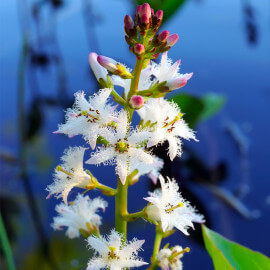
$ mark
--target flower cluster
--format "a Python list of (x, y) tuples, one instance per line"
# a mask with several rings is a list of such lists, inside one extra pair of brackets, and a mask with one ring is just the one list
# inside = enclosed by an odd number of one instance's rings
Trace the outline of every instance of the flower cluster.
[[(164, 13), (160, 10), (155, 13), (147, 3), (137, 7), (135, 21), (128, 14), (124, 20), (125, 37), (131, 52), (136, 55), (136, 64), (133, 70), (113, 59), (92, 52), (89, 56), (89, 63), (101, 88), (99, 92), (89, 97), (82, 91), (75, 93), (74, 105), (66, 110), (65, 122), (59, 125), (58, 130), (53, 133), (65, 134), (70, 138), (80, 135), (89, 147), (70, 147), (64, 153), (61, 164), (57, 166), (55, 170), (53, 183), (46, 188), (49, 193), (48, 198), (54, 195), (58, 198), (62, 198), (64, 202), (56, 206), (57, 215), (52, 225), (55, 231), (67, 227), (66, 235), (71, 238), (78, 237), (80, 234), (87, 238), (88, 246), (95, 251), (95, 256), (89, 260), (87, 269), (110, 269), (119, 270), (148, 264), (138, 257), (138, 253), (145, 240), (127, 241), (127, 222), (142, 218), (156, 225), (157, 239), (149, 269), (154, 269), (158, 266), (164, 269), (181, 269), (182, 265), (180, 259), (187, 250), (177, 246), (171, 248), (165, 247), (160, 250), (161, 239), (173, 234), (175, 227), (188, 236), (188, 228), (193, 228), (193, 222), (204, 223), (204, 218), (180, 195), (178, 185), (175, 180), (165, 179), (159, 174), (163, 166), (163, 161), (152, 153), (151, 149), (168, 141), (168, 155), (172, 161), (182, 155), (182, 140), (196, 140), (194, 133), (185, 122), (180, 109), (177, 104), (165, 98), (166, 94), (176, 89), (183, 87), (192, 76), (192, 73), (180, 74), (179, 70), (180, 60), (174, 63), (168, 58), (167, 51), (178, 41), (178, 34), (169, 35), (167, 30), (157, 34)], [(143, 198), (148, 202), (144, 209), (136, 213), (128, 213), (127, 202), (127, 191), (129, 186), (135, 184), (142, 175), (148, 175), (155, 184), (160, 180), (161, 188), (149, 193), (149, 197)], [(115, 212), (116, 222), (115, 227), (107, 237), (100, 234), (101, 216), (96, 212), (100, 209), (105, 210), (108, 203), (99, 197), (93, 199), (88, 196), (80, 194), (71, 202), (69, 194), (77, 188), (84, 189), (83, 193), (98, 188), (104, 195), (115, 196)], [(113, 165), (118, 179), (116, 189), (105, 185), (98, 180), (89, 170), (84, 168), (84, 164), (93, 165)], [(136, 127), (132, 121), (133, 112), (140, 117), (139, 123)], [(122, 96), (115, 91), (114, 86), (120, 86), (124, 89)], [(163, 53), (159, 65), (154, 61), (160, 53)]]

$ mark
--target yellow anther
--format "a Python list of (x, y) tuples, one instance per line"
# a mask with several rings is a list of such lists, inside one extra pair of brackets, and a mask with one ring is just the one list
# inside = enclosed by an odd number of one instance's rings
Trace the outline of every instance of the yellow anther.
[(55, 170), (60, 171), (68, 175), (68, 176), (72, 176), (72, 174), (62, 169), (62, 167), (60, 165), (55, 168), (57, 169)]
[(177, 204), (177, 205), (170, 208), (166, 210), (164, 210), (168, 213), (180, 207), (183, 207), (184, 205), (182, 201), (181, 203)]

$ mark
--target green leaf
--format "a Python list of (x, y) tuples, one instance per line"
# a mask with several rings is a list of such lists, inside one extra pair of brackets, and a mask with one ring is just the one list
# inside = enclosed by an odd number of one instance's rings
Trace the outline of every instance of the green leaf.
[(224, 97), (217, 94), (211, 93), (205, 95), (202, 97), (195, 97), (190, 95), (184, 94), (180, 94), (172, 96), (173, 97), (169, 99), (177, 103), (181, 110), (184, 114), (183, 118), (189, 125), (192, 129), (200, 120), (205, 120), (216, 114), (222, 107), (225, 101)]
[(197, 123), (199, 121), (202, 114), (204, 110), (204, 104), (201, 99), (185, 94), (180, 94), (182, 95), (177, 95), (173, 96), (170, 100), (172, 100), (176, 103), (177, 103), (181, 110), (181, 111), (184, 115), (183, 117), (185, 121), (189, 124), (189, 127), (193, 128)]
[(243, 246), (229, 240), (223, 237), (217, 233), (202, 225), (202, 229), (205, 246), (208, 252), (212, 259), (215, 269), (220, 270), (232, 269), (243, 270), (259, 270), (270, 269), (270, 260), (264, 255), (258, 252), (253, 251)]
[(225, 98), (223, 96), (213, 93), (209, 93), (211, 94), (206, 94), (206, 95), (202, 97), (202, 101), (204, 104), (204, 109), (201, 115), (201, 119), (207, 119), (218, 112), (223, 106), (225, 102)]
[(137, 0), (137, 4), (140, 5), (141, 5), (144, 3), (149, 3), (149, 4), (155, 11), (159, 10), (163, 10), (163, 22), (164, 22), (172, 16), (187, 0)]

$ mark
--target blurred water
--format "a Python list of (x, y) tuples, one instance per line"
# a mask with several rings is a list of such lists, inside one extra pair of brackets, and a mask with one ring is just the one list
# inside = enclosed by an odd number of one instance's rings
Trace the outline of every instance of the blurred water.
[[(45, 200), (46, 195), (45, 188), (50, 182), (53, 169), (66, 147), (83, 143), (79, 138), (70, 139), (52, 133), (63, 120), (63, 110), (72, 103), (73, 93), (78, 90), (84, 90), (89, 95), (98, 89), (88, 65), (88, 53), (92, 51), (115, 58), (133, 68), (135, 60), (124, 41), (123, 26), (124, 15), (134, 13), (133, 1), (57, 1), (1, 1), (0, 8), (1, 28), (0, 72), (1, 102), (0, 111), (1, 129), (0, 136), (1, 164), (1, 198), (8, 197), (14, 200), (18, 208), (18, 213), (11, 218), (14, 238), (13, 244), (19, 269), (32, 269), (22, 263), (30, 256), (36, 253), (39, 240), (36, 231), (25, 196), (25, 190), (18, 176), (19, 168), (18, 164), (20, 129), (18, 125), (19, 106), (24, 100), (18, 100), (18, 87), (20, 83), (25, 93), (24, 105), (26, 118), (31, 108), (32, 132), (35, 136), (27, 144), (28, 153), (27, 166), (27, 173), (37, 204), (43, 229), (48, 237), (61, 237), (64, 233), (54, 233), (50, 227), (54, 215), (55, 199)], [(178, 33), (181, 41), (169, 52), (169, 56), (175, 60), (182, 58), (182, 73), (194, 71), (194, 75), (189, 84), (184, 88), (184, 92), (197, 95), (201, 95), (212, 92), (224, 95), (227, 101), (223, 110), (209, 121), (201, 123), (197, 128), (197, 137), (200, 143), (187, 143), (209, 166), (225, 160), (229, 173), (221, 186), (232, 192), (238, 189), (243, 180), (248, 182), (250, 190), (242, 200), (249, 210), (259, 209), (262, 217), (248, 221), (202, 186), (190, 183), (190, 189), (200, 198), (210, 217), (212, 228), (231, 239), (269, 256), (268, 230), (270, 218), (269, 167), (270, 152), (268, 139), (270, 135), (269, 123), (270, 85), (269, 73), (270, 67), (270, 29), (269, 2), (265, 0), (259, 1), (239, 1), (189, 0), (162, 27), (173, 33)], [(211, 261), (203, 247), (177, 233), (172, 242), (191, 247), (191, 253), (186, 255), (183, 260), (185, 269), (211, 269)], [(142, 222), (138, 222), (130, 228), (130, 237), (146, 238), (144, 257), (148, 260), (151, 255), (154, 232), (154, 227)], [(243, 162), (234, 139), (225, 130), (233, 126), (233, 122), (249, 140), (247, 158), (249, 167), (248, 171), (243, 170)], [(144, 203), (141, 197), (146, 195), (149, 184), (149, 179), (142, 179), (138, 184), (130, 189), (130, 211), (136, 211), (143, 207)], [(106, 183), (115, 186), (115, 180), (110, 177), (114, 171), (112, 167), (90, 168), (95, 175)], [(104, 217), (106, 232), (114, 221), (113, 200), (110, 198), (111, 205)], [(24, 41), (30, 48), (24, 63), (22, 51)], [(71, 245), (75, 243), (84, 247), (85, 242), (81, 239), (76, 242), (69, 241)], [(75, 260), (67, 268), (78, 265)], [(51, 265), (43, 269), (53, 269)], [(136, 187), (140, 190), (140, 199)]]

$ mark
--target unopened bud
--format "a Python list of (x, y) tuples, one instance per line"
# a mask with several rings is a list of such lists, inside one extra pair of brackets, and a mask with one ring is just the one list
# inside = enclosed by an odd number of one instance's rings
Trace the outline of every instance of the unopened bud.
[(97, 80), (100, 81), (100, 79), (104, 79), (102, 80), (107, 81), (107, 77), (108, 73), (106, 69), (100, 65), (98, 61), (97, 60), (98, 55), (95, 53), (93, 52), (89, 54), (89, 62), (93, 72)]
[(182, 87), (186, 85), (187, 81), (187, 79), (185, 78), (174, 78), (169, 80), (166, 82), (166, 86), (169, 88), (169, 92), (170, 91), (181, 88)]
[(158, 10), (155, 15), (156, 16), (158, 20), (162, 20), (163, 18), (163, 11), (162, 10)]
[(143, 45), (139, 43), (135, 45), (134, 48), (134, 53), (137, 55), (142, 55), (145, 51), (145, 49)]
[(155, 15), (152, 15), (152, 24), (154, 28), (158, 29), (160, 26), (162, 22), (163, 16), (163, 12), (162, 10), (158, 10)]
[(167, 47), (171, 47), (178, 41), (179, 37), (178, 34), (172, 34), (174, 35), (170, 35), (167, 39), (167, 42), (166, 47), (169, 46)]
[(169, 36), (169, 31), (167, 30), (165, 30), (161, 32), (157, 37), (158, 40), (163, 43), (164, 42), (166, 41)]
[[(148, 3), (144, 3), (143, 5), (137, 7), (136, 16), (137, 21), (139, 26), (141, 30), (145, 30), (149, 28), (151, 23), (152, 14), (150, 5)], [(144, 34), (144, 32), (139, 32), (142, 34)]]
[(141, 17), (145, 14), (149, 19), (151, 16), (151, 8), (149, 4), (148, 3), (144, 3), (142, 6), (140, 13), (140, 17)]
[(144, 98), (142, 96), (138, 95), (134, 95), (134, 97), (133, 95), (129, 102), (131, 107), (134, 109), (139, 109), (143, 106), (144, 102)]
[(99, 55), (97, 58), (97, 60), (101, 66), (102, 66), (115, 75), (119, 75), (121, 78), (125, 79), (129, 79), (133, 77), (133, 75), (128, 71), (127, 71), (125, 67), (113, 59), (111, 58)]
[(128, 36), (132, 37), (136, 36), (137, 32), (136, 27), (132, 18), (130, 17), (132, 16), (126, 15), (124, 19), (124, 21), (125, 31)]

